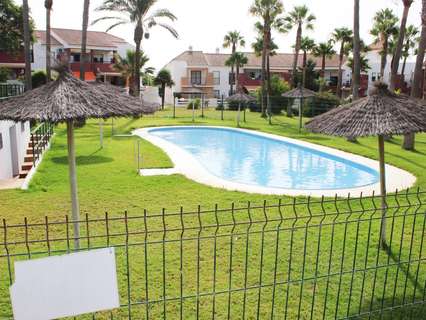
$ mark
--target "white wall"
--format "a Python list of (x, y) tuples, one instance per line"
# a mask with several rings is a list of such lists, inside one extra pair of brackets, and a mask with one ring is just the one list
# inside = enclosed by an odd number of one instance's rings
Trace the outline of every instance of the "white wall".
[[(34, 43), (33, 47), (34, 53), (34, 61), (31, 65), (31, 69), (34, 71), (39, 70), (45, 70), (46, 68), (46, 45), (41, 44), (37, 42), (38, 43)], [(51, 65), (55, 67), (56, 58), (57, 54), (57, 50), (63, 47), (57, 46), (51, 46)]]
[(172, 61), (163, 68), (169, 70), (172, 76), (172, 80), (174, 81), (175, 85), (171, 88), (167, 88), (166, 91), (166, 104), (170, 104), (171, 106), (173, 103), (173, 93), (182, 91), (181, 82), (182, 78), (187, 76), (187, 63), (183, 61)]
[[(220, 84), (214, 86), (214, 90), (218, 90), (220, 91), (220, 95), (223, 95), (226, 99), (229, 95), (230, 88), (229, 83), (229, 73), (231, 72), (231, 68), (230, 67), (226, 67), (212, 66), (213, 67), (209, 67), (209, 73), (212, 73), (216, 71), (220, 72)], [(243, 73), (244, 71), (245, 70), (241, 69), (240, 73)], [(234, 89), (235, 91), (235, 87), (234, 85)]]
[(3, 143), (3, 147), (0, 151), (0, 179), (8, 179), (13, 177), (13, 171), (12, 167), (10, 137), (9, 132), (9, 128), (15, 125), (18, 145), (18, 150), (19, 168), (22, 166), (30, 138), (30, 127), (29, 122), (24, 122), (24, 131), (21, 131), (21, 122), (16, 123), (11, 121), (0, 121), (0, 132), (2, 135)]
[(142, 94), (143, 100), (149, 103), (156, 103), (161, 104), (161, 98), (159, 95), (159, 88), (154, 86), (146, 86), (142, 88)]

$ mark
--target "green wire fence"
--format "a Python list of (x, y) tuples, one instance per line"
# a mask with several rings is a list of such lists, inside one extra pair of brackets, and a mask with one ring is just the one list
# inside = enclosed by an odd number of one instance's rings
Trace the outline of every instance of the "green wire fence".
[[(80, 316), (75, 319), (353, 319), (425, 319), (426, 310), (425, 193), (418, 191), (397, 192), (388, 197), (387, 223), (389, 248), (386, 252), (379, 247), (381, 220), (380, 197), (373, 196), (352, 198), (290, 199), (259, 203), (235, 203), (224, 209), (217, 205), (213, 208), (196, 207), (191, 209), (165, 210), (86, 216), (81, 222), (80, 251), (115, 246), (121, 307), (115, 310)], [(18, 260), (31, 259), (73, 252), (72, 221), (66, 216), (52, 220), (46, 217), (44, 221), (32, 222), (25, 218), (22, 223), (12, 224), (4, 220), (0, 229), (0, 319), (12, 319), (8, 289), (13, 280), (13, 263)]]

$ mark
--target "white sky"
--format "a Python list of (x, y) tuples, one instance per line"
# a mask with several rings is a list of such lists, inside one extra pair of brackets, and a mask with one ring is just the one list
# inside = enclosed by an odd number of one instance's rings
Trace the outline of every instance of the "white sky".
[[(152, 10), (160, 8), (168, 8), (178, 17), (178, 21), (174, 25), (181, 37), (176, 41), (166, 30), (156, 29), (151, 32), (151, 39), (143, 41), (142, 46), (150, 58), (149, 64), (159, 69), (191, 45), (196, 50), (202, 50), (206, 52), (214, 52), (216, 48), (220, 47), (222, 52), (226, 51), (221, 47), (224, 35), (231, 30), (238, 30), (245, 36), (247, 44), (246, 48), (247, 52), (256, 35), (253, 26), (255, 19), (247, 12), (253, 0), (159, 0)], [(317, 17), (314, 31), (310, 31), (308, 35), (318, 41), (327, 41), (334, 28), (343, 26), (352, 27), (353, 15), (353, 0), (283, 0), (286, 11), (290, 11), (294, 5), (306, 4)], [(53, 0), (52, 27), (64, 28), (81, 29), (82, 20), (83, 0)], [(387, 7), (392, 9), (401, 17), (403, 7), (401, 0), (361, 0), (361, 20), (360, 25), (362, 38), (370, 42), (369, 32), (375, 12), (382, 8)], [(44, 0), (29, 0), (30, 10), (38, 29), (45, 29), (45, 17)], [(280, 52), (290, 52), (295, 40), (295, 32), (284, 34), (275, 34), (274, 37)], [(114, 29), (111, 33), (125, 39), (133, 44), (133, 26), (129, 25)], [(420, 26), (421, 0), (415, 0), (410, 12), (409, 23)], [(101, 4), (103, 0), (91, 0), (90, 21), (104, 14), (93, 10)], [(89, 30), (105, 31), (109, 24), (104, 22), (90, 27)], [(21, 5), (23, 0), (14, 0)]]

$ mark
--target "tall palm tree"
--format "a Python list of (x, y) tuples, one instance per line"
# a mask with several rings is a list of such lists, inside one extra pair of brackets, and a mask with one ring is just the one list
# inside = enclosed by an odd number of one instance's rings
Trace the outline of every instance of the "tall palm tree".
[(262, 117), (266, 117), (266, 110), (265, 105), (270, 109), (269, 93), (268, 87), (270, 87), (267, 75), (268, 58), (270, 55), (270, 43), (272, 39), (271, 34), (271, 29), (281, 29), (283, 22), (281, 17), (280, 17), (284, 10), (283, 4), (281, 0), (254, 0), (254, 2), (250, 8), (250, 13), (254, 16), (258, 17), (261, 21), (256, 24), (257, 29), (261, 28), (263, 41), (262, 56), (262, 86), (261, 103)]
[(333, 33), (332, 36), (332, 41), (335, 43), (340, 43), (339, 58), (339, 67), (338, 74), (337, 89), (336, 93), (339, 98), (341, 98), (342, 92), (342, 69), (344, 57), (346, 52), (347, 52), (346, 47), (348, 43), (352, 42), (353, 34), (352, 30), (349, 29), (345, 27), (340, 27), (342, 28), (336, 28)]
[[(360, 0), (354, 0), (354, 16), (353, 39), (353, 63), (352, 86), (352, 96), (354, 101), (359, 98), (360, 81), (361, 67), (361, 54), (360, 25), (359, 27), (360, 21)], [(348, 137), (348, 139), (354, 141), (355, 138)]]
[(402, 0), (404, 7), (403, 13), (401, 21), (401, 25), (399, 31), (399, 35), (392, 62), (391, 69), (391, 73), (390, 90), (395, 90), (396, 83), (398, 79), (397, 78), (400, 60), (402, 56), (406, 30), (406, 26), (409, 12), (411, 6), (414, 0)]
[(95, 10), (105, 12), (116, 12), (122, 15), (114, 16), (106, 16), (95, 20), (92, 24), (106, 20), (112, 20), (115, 22), (106, 30), (108, 31), (120, 25), (131, 23), (135, 25), (134, 35), (134, 39), (136, 46), (134, 75), (135, 87), (135, 96), (140, 96), (140, 61), (142, 40), (145, 36), (147, 40), (150, 36), (149, 29), (158, 26), (165, 29), (171, 33), (173, 37), (178, 38), (178, 32), (170, 25), (162, 22), (162, 19), (166, 19), (172, 22), (176, 21), (177, 17), (167, 9), (160, 9), (155, 11), (151, 14), (149, 14), (157, 0), (104, 0), (103, 4)]
[(24, 43), (25, 65), (25, 78), (26, 90), (31, 90), (32, 88), (31, 75), (31, 37), (30, 30), (29, 11), (28, 0), (23, 0), (23, 4), (22, 8), (23, 12), (23, 21), (24, 39)]
[(405, 72), (406, 64), (407, 60), (410, 55), (410, 52), (414, 49), (417, 44), (418, 40), (419, 30), (414, 25), (410, 25), (406, 28), (405, 37), (405, 41), (402, 54), (403, 58), (403, 62), (401, 72), (402, 76), (404, 76)]
[(170, 71), (166, 69), (161, 69), (158, 73), (154, 80), (154, 84), (158, 86), (160, 86), (162, 102), (162, 110), (164, 110), (165, 98), (166, 87), (170, 87), (171, 88), (174, 84)]
[(293, 63), (292, 74), (293, 82), (293, 86), (298, 85), (295, 83), (297, 70), (299, 52), (301, 48), (301, 43), (303, 30), (304, 26), (307, 30), (313, 30), (314, 26), (313, 23), (316, 19), (315, 15), (309, 13), (309, 8), (305, 5), (301, 6), (295, 6), (291, 12), (284, 18), (285, 22), (285, 30), (289, 31), (294, 28), (297, 28), (295, 47), (295, 53)]
[[(326, 42), (323, 42), (318, 44), (314, 49), (314, 55), (318, 57), (321, 57), (321, 69), (320, 76), (324, 81), (325, 73), (326, 61), (327, 57), (328, 59), (332, 58), (335, 53), (336, 53), (333, 47), (333, 43), (330, 41)], [(320, 90), (321, 91), (324, 89), (322, 84)]]
[(369, 32), (375, 37), (375, 42), (382, 44), (381, 55), (381, 63), (380, 74), (383, 79), (385, 71), (387, 61), (387, 57), (389, 53), (389, 40), (391, 36), (397, 34), (398, 30), (397, 25), (398, 19), (395, 15), (391, 9), (382, 9), (375, 14), (374, 21), (373, 29)]
[(50, 82), (51, 78), (51, 12), (53, 4), (53, 0), (45, 0), (45, 3), (44, 3), (46, 11), (46, 68), (47, 82)]
[[(129, 91), (132, 95), (134, 91), (134, 78), (133, 80), (134, 72), (133, 74), (135, 59), (135, 51), (129, 49), (126, 53), (126, 57), (122, 57), (117, 54), (114, 57), (114, 61), (113, 69), (120, 73), (125, 82), (126, 87), (129, 87)], [(142, 69), (149, 60), (148, 56), (146, 56), (144, 52), (141, 52), (139, 64)], [(141, 76), (148, 74), (152, 75), (154, 71), (153, 68), (145, 68), (145, 70), (141, 72)]]
[[(243, 36), (237, 31), (230, 31), (225, 35), (223, 45), (224, 48), (228, 48), (231, 47), (232, 53), (232, 55), (236, 52), (239, 46), (244, 47), (245, 45), (245, 41)], [(235, 76), (234, 72), (235, 66), (231, 65), (232, 82), (231, 80), (230, 83), (230, 93), (232, 96), (233, 92), (233, 87), (235, 80)]]
[[(422, 12), (421, 14), (422, 26), (416, 61), (414, 76), (411, 94), (412, 97), (420, 99), (423, 98), (423, 79), (424, 75), (423, 70), (423, 64), (425, 55), (426, 47), (426, 0), (422, 0)], [(404, 136), (403, 148), (407, 150), (414, 150), (415, 146), (415, 135), (413, 134)]]
[(302, 65), (303, 69), (302, 82), (302, 86), (305, 87), (306, 85), (306, 75), (307, 63), (307, 59), (308, 53), (312, 52), (316, 46), (316, 44), (314, 40), (308, 37), (302, 37), (300, 45), (300, 49), (302, 50), (303, 54), (303, 60)]
[(82, 36), (81, 53), (80, 74), (80, 78), (83, 82), (85, 79), (85, 65), (87, 62), (87, 53), (86, 55), (87, 47), (87, 33), (89, 16), (89, 12), (90, 0), (84, 0), (83, 14), (82, 25)]

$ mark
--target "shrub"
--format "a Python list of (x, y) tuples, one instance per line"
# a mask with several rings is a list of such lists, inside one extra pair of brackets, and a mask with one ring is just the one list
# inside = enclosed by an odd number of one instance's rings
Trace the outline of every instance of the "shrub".
[(306, 99), (304, 106), (304, 110), (303, 115), (306, 117), (313, 117), (319, 115), (328, 111), (333, 108), (339, 106), (342, 101), (333, 94), (329, 92), (319, 92), (312, 98)]
[(199, 109), (201, 105), (201, 99), (197, 98), (193, 100), (191, 100), (188, 104), (187, 109)]
[(33, 89), (41, 86), (47, 83), (47, 76), (45, 72), (40, 70), (41, 71), (37, 71), (32, 74), (32, 85)]
[(0, 83), (6, 82), (10, 78), (11, 70), (7, 68), (2, 68), (4, 67), (0, 68)]

